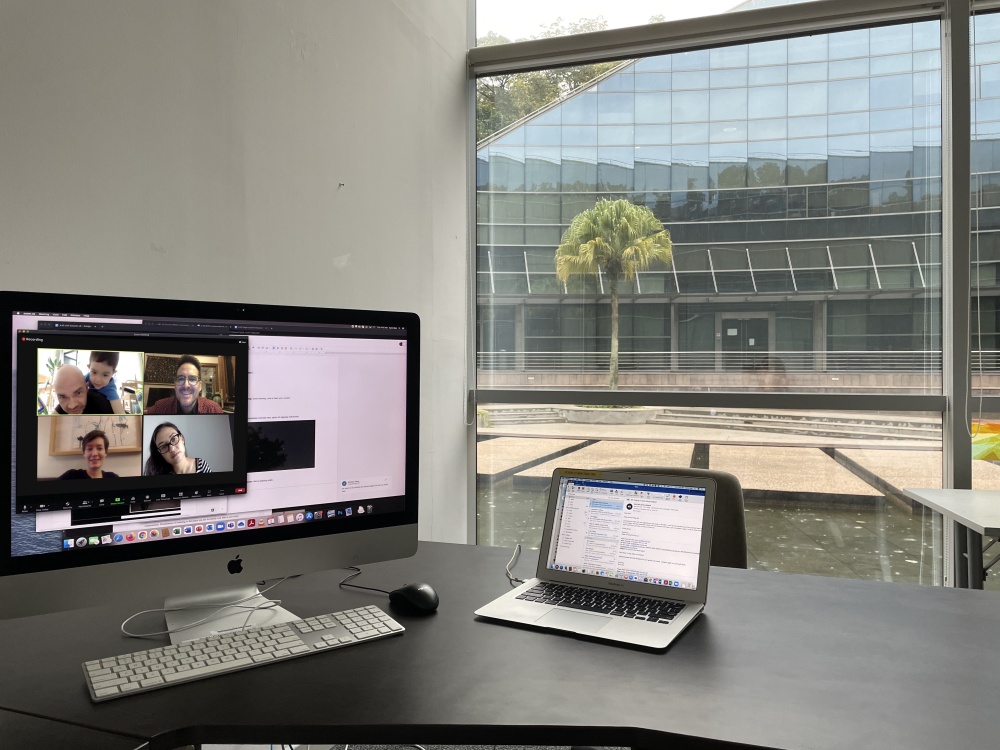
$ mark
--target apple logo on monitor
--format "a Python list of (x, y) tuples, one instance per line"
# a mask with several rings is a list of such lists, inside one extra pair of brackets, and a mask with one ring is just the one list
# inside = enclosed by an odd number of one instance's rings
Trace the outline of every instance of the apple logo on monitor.
[(243, 568), (243, 562), (240, 558), (240, 555), (237, 555), (234, 559), (229, 561), (227, 565), (228, 572), (231, 574), (238, 574), (242, 572)]

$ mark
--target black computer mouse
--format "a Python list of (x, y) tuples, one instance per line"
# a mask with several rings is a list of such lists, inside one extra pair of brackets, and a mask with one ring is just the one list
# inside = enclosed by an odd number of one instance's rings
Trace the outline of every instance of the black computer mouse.
[(420, 613), (430, 613), (437, 609), (439, 602), (439, 597), (435, 590), (427, 583), (409, 583), (390, 592), (389, 599), (391, 605), (399, 607), (401, 610)]

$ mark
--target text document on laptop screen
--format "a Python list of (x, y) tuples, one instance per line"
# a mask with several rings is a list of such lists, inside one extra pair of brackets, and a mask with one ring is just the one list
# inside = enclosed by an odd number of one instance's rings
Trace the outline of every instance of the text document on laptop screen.
[(560, 483), (546, 566), (551, 569), (687, 589), (696, 589), (700, 554), (706, 492), (705, 488), (562, 477)]

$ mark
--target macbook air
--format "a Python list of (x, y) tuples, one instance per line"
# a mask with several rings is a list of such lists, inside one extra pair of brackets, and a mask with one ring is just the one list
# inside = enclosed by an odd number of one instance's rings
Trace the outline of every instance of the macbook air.
[(703, 611), (706, 601), (716, 486), (711, 478), (610, 471), (559, 469), (553, 474), (535, 577), (477, 610), (477, 616), (652, 649), (665, 649)]

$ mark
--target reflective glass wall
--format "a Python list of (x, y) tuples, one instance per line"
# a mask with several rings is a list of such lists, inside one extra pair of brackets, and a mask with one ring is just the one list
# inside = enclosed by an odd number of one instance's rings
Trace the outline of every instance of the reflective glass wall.
[[(732, 470), (746, 487), (752, 568), (941, 584), (947, 564), (941, 517), (906, 498), (904, 487), (943, 486), (945, 439), (941, 412), (923, 406), (944, 392), (943, 316), (946, 245), (943, 235), (941, 24), (921, 21), (625, 60), (479, 142), (477, 151), (476, 374), (478, 388), (477, 533), (481, 544), (535, 543), (545, 494), (531, 482), (557, 465), (587, 468), (621, 465), (686, 466)], [(972, 357), (973, 414), (972, 439), (974, 487), (1000, 490), (1000, 428), (996, 428), (997, 348), (996, 200), (1000, 89), (991, 82), (1000, 68), (1000, 17), (978, 16), (972, 28)], [(650, 215), (670, 234), (669, 252), (626, 272), (607, 259), (559, 273), (555, 259), (575, 220), (607, 201), (623, 200)], [(844, 397), (910, 399), (913, 406), (858, 410)]]
[(587, 86), (482, 142), (477, 154), (477, 212), (478, 370), (480, 386), (565, 387), (567, 373), (575, 373), (574, 386), (599, 387), (606, 383), (611, 347), (610, 277), (607, 268), (559, 280), (553, 254), (573, 217), (603, 199), (622, 199), (649, 209), (670, 233), (673, 252), (618, 284), (621, 388), (714, 386), (735, 389), (841, 389), (849, 385), (870, 391), (889, 385), (894, 392), (938, 393), (941, 387), (941, 92), (939, 23), (925, 22), (657, 56), (624, 63)]

